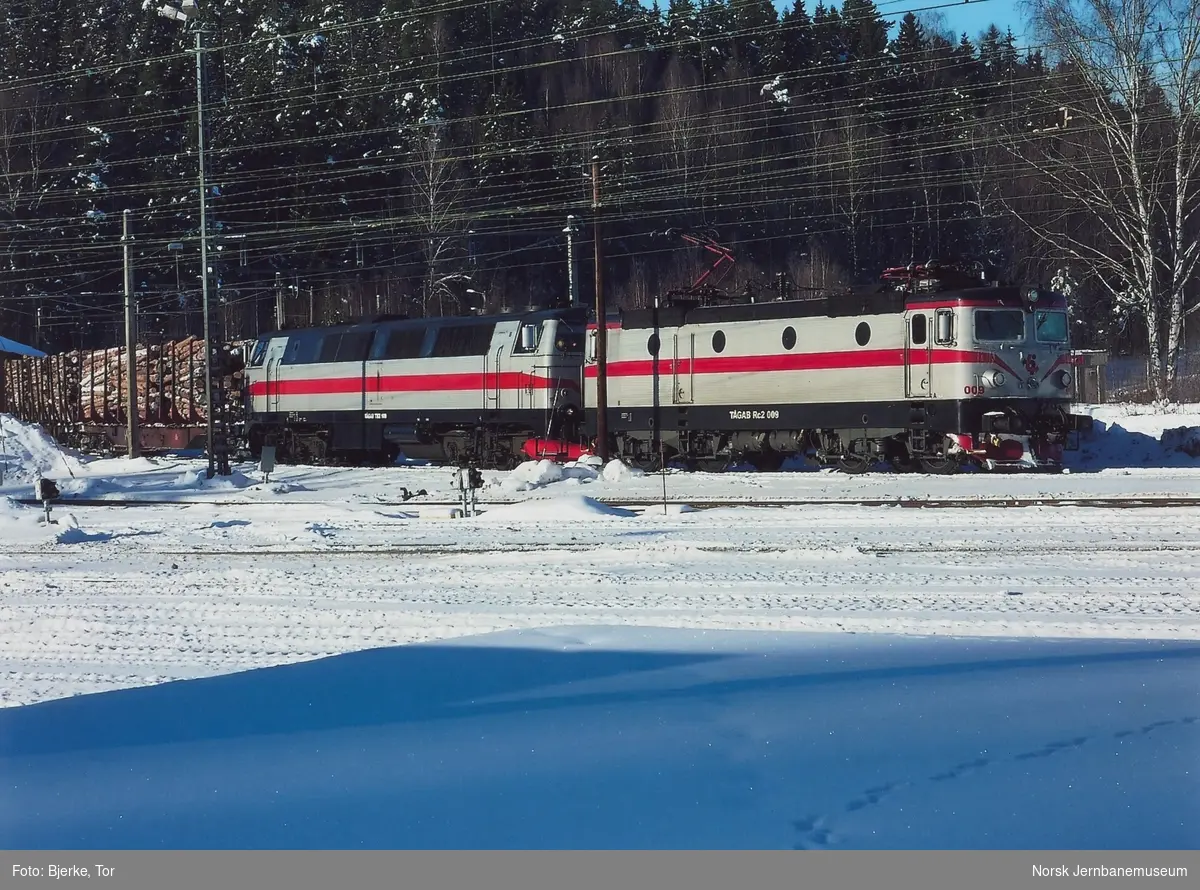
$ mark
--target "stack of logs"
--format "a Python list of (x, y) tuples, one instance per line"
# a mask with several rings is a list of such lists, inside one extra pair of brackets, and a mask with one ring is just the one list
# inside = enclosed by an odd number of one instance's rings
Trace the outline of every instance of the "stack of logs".
[[(185, 340), (136, 348), (136, 376), (138, 417), (141, 423), (194, 423), (205, 419), (206, 398), (204, 380), (204, 344), (202, 340), (190, 338)], [(122, 423), (126, 416), (127, 361), (125, 348), (116, 348), (82, 353), (80, 372), (80, 420), (85, 423)]]
[[(124, 347), (40, 357), (14, 357), (0, 361), (0, 410), (26, 421), (58, 426), (66, 421), (88, 425), (117, 425), (126, 423), (128, 372)], [(204, 341), (196, 338), (136, 347), (137, 413), (141, 424), (183, 425), (206, 422)], [(238, 402), (243, 379), (240, 369), (221, 380), (214, 368), (214, 389), (222, 385), (233, 404)]]

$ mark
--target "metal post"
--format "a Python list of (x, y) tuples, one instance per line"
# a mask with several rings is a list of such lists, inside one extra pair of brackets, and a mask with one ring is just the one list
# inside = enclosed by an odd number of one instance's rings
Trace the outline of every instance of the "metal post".
[(569, 283), (569, 303), (572, 308), (580, 305), (574, 250), (574, 235), (577, 230), (575, 215), (567, 215), (567, 227), (563, 230), (567, 237), (568, 275)]
[(595, 273), (596, 357), (597, 378), (596, 383), (596, 441), (599, 457), (606, 463), (609, 459), (608, 427), (607, 420), (608, 401), (607, 394), (607, 314), (603, 284), (603, 250), (600, 215), (600, 156), (593, 156), (592, 163), (595, 265)]
[(284, 303), (283, 288), (281, 274), (276, 272), (276, 295), (275, 318), (275, 330), (279, 331), (283, 330), (284, 324)]
[(139, 453), (136, 363), (136, 327), (131, 256), (130, 210), (126, 209), (123, 213), (123, 232), (122, 237), (123, 249), (125, 310), (125, 331), (127, 362), (127, 423), (128, 455), (131, 459), (137, 457)]
[(212, 397), (212, 349), (208, 285), (208, 240), (206, 203), (204, 100), (203, 53), (203, 28), (197, 27), (195, 37), (197, 108), (200, 231), (202, 308), (205, 351), (206, 435), (208, 463), (207, 478), (213, 478), (216, 474), (216, 463), (214, 443), (214, 418), (215, 408)]

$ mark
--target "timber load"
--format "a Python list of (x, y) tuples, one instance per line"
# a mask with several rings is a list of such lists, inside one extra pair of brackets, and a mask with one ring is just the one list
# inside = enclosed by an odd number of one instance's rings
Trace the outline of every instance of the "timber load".
[[(40, 425), (59, 441), (84, 451), (100, 453), (127, 448), (129, 371), (125, 347), (73, 352), (41, 357), (20, 356), (0, 358), (0, 411), (28, 423)], [(204, 366), (205, 344), (200, 338), (136, 346), (134, 378), (140, 444), (144, 452), (202, 447), (208, 416)], [(213, 367), (213, 391), (230, 420), (241, 416), (244, 344), (236, 344), (219, 349)]]

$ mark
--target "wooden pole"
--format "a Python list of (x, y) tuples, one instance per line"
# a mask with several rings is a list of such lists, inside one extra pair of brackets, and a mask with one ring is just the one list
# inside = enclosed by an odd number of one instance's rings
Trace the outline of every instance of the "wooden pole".
[(600, 156), (594, 156), (592, 162), (595, 274), (596, 358), (597, 377), (596, 382), (596, 444), (599, 457), (605, 462), (609, 461), (607, 375), (607, 313), (603, 281), (603, 245), (601, 229), (600, 180)]
[(127, 412), (127, 441), (128, 456), (133, 459), (139, 455), (136, 361), (136, 326), (131, 257), (130, 210), (124, 210), (123, 215), (123, 247), (124, 269), (125, 313)]

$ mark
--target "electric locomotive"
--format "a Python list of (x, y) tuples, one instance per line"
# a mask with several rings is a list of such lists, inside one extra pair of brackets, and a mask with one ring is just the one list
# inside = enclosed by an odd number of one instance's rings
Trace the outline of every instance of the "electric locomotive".
[[(805, 456), (856, 474), (884, 460), (896, 468), (952, 473), (965, 463), (1057, 467), (1072, 433), (1088, 428), (1091, 418), (1070, 413), (1074, 384), (1066, 302), (1061, 294), (989, 281), (968, 269), (931, 264), (889, 269), (876, 288), (824, 297), (705, 305), (694, 299), (671, 299), (650, 309), (616, 312), (605, 319), (608, 451), (632, 465), (653, 468), (667, 462), (714, 470), (745, 461), (764, 469), (778, 468), (788, 456)], [(247, 435), (252, 455), (270, 443), (281, 461), (371, 460), (389, 463), (402, 453), (411, 458), (511, 467), (528, 458), (572, 459), (595, 448), (597, 428), (597, 325), (585, 308), (531, 309), (498, 315), (417, 319), (387, 318), (337, 327), (276, 332), (259, 338), (246, 369)]]
[[(1070, 433), (1088, 428), (1091, 418), (1070, 414), (1074, 383), (1066, 301), (1059, 293), (992, 283), (964, 268), (929, 265), (888, 269), (875, 290), (810, 299), (708, 306), (684, 300), (608, 318), (606, 328), (607, 426), (618, 456), (635, 465), (656, 466), (666, 459), (714, 469), (742, 459), (769, 470), (790, 456), (805, 455), (855, 474), (885, 460), (896, 468), (952, 473), (964, 463), (1058, 467)], [(585, 401), (590, 417), (596, 402), (595, 324), (591, 326), (586, 360)]]
[(255, 346), (246, 370), (246, 435), (252, 455), (272, 444), (280, 461), (319, 462), (330, 460), (391, 463), (402, 453), (408, 458), (456, 462), (467, 459), (495, 467), (513, 467), (531, 455), (525, 444), (547, 439), (578, 440), (582, 418), (581, 370), (586, 314), (583, 309), (533, 310), (502, 315), (411, 319), (391, 316), (345, 326), (284, 331), (263, 335)]

